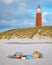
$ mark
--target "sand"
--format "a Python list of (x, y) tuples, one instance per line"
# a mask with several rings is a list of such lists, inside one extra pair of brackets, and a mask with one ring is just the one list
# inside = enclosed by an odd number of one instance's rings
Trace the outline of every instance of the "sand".
[[(43, 42), (43, 45), (41, 41), (41, 45), (39, 42), (35, 43), (37, 42), (28, 44), (24, 43), (20, 44), (17, 42), (13, 42), (15, 44), (12, 44), (12, 42), (7, 43), (9, 42), (6, 42), (6, 39), (4, 43), (4, 39), (2, 43), (2, 41), (0, 41), (0, 65), (52, 65), (52, 43), (50, 44), (48, 43), (47, 45), (46, 42)], [(20, 51), (18, 52), (23, 52), (25, 54), (32, 54), (34, 50), (35, 52), (37, 50), (43, 54), (43, 58), (39, 59), (29, 59), (31, 60), (24, 59), (26, 60), (18, 59), (11, 59), (7, 57), (9, 54), (15, 54), (13, 53)], [(37, 43), (38, 43), (38, 44), (37, 45)]]

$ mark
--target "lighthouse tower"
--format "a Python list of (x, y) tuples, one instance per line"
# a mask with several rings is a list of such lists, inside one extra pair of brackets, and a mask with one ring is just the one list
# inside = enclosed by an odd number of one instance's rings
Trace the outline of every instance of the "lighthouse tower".
[(39, 4), (36, 12), (36, 26), (42, 26), (42, 14), (41, 9)]

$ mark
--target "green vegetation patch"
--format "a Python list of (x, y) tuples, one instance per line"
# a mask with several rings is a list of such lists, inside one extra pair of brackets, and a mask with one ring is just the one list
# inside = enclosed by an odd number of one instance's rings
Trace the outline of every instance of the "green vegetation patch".
[(31, 38), (38, 33), (40, 37), (41, 36), (45, 36), (50, 37), (52, 38), (52, 26), (42, 26), (44, 27), (40, 27), (28, 28), (16, 29), (9, 30), (5, 32), (0, 33), (0, 39), (5, 38), (3, 39), (7, 39), (14, 38), (16, 36), (18, 38)]

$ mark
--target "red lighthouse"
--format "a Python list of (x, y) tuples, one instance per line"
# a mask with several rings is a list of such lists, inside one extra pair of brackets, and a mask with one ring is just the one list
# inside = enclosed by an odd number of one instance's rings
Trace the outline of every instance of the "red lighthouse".
[(36, 26), (42, 26), (42, 14), (40, 6), (38, 4), (38, 7), (36, 13)]

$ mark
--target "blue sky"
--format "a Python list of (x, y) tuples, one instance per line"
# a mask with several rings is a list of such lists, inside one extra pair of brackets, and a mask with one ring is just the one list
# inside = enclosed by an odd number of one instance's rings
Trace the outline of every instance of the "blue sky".
[(10, 29), (17, 28), (24, 28), (31, 27), (35, 27), (36, 17), (36, 9), (38, 5), (38, 3), (39, 3), (42, 9), (42, 25), (45, 26), (52, 26), (52, 0), (0, 0), (0, 32), (2, 32)]

